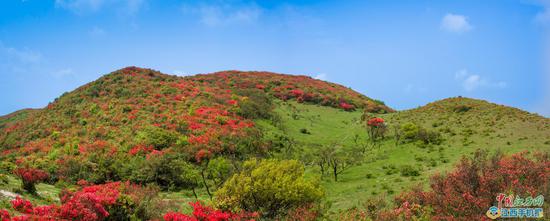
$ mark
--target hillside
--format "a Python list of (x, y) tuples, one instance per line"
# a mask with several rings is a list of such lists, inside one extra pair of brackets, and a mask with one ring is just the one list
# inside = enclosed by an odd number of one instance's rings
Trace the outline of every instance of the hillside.
[[(270, 118), (273, 99), (288, 100), (334, 107), (350, 111), (359, 108), (367, 108), (379, 112), (389, 112), (393, 110), (376, 101), (342, 86), (302, 76), (285, 75), (263, 72), (246, 72), (230, 71), (187, 77), (177, 77), (146, 69), (130, 67), (108, 74), (71, 92), (64, 94), (44, 108), (28, 114), (21, 112), (3, 120), (5, 124), (0, 132), (0, 147), (2, 151), (1, 161), (22, 164), (29, 163), (44, 169), (54, 175), (54, 180), (61, 179), (74, 182), (83, 179), (98, 183), (131, 177), (130, 171), (144, 162), (144, 157), (169, 153), (183, 154), (191, 162), (198, 162), (204, 157), (229, 154), (243, 158), (247, 154), (260, 154), (268, 148), (262, 139), (254, 139), (259, 133), (252, 120), (262, 118)], [(128, 158), (137, 161), (129, 168), (121, 168), (115, 164), (124, 163)], [(102, 155), (117, 154), (120, 161), (104, 161)], [(115, 167), (125, 171), (97, 170), (98, 163), (108, 168)], [(257, 150), (248, 150), (246, 154), (234, 147), (249, 146)]]
[[(333, 212), (359, 205), (368, 199), (382, 194), (392, 196), (419, 184), (427, 188), (429, 177), (436, 173), (446, 171), (456, 164), (463, 155), (468, 156), (478, 149), (483, 149), (492, 152), (499, 151), (510, 154), (525, 151), (550, 151), (550, 119), (526, 112), (518, 109), (495, 104), (480, 100), (465, 98), (447, 98), (418, 108), (386, 114), (377, 114), (373, 115), (385, 119), (388, 128), (387, 137), (374, 148), (367, 139), (364, 124), (361, 120), (362, 112), (346, 112), (320, 106), (305, 105), (294, 102), (286, 102), (278, 106), (277, 110), (283, 117), (284, 127), (277, 128), (267, 122), (258, 123), (264, 127), (270, 136), (279, 137), (284, 134), (291, 138), (300, 152), (306, 152), (328, 145), (338, 145), (350, 148), (363, 147), (367, 149), (365, 161), (344, 171), (338, 182), (334, 182), (329, 174), (324, 176), (323, 183), (327, 192), (327, 198), (332, 204)], [(396, 128), (411, 122), (418, 127), (439, 133), (441, 142), (437, 144), (395, 139)], [(419, 174), (411, 176), (401, 174), (403, 167), (410, 167)], [(320, 172), (313, 160), (309, 173), (317, 176)], [(301, 129), (306, 129), (308, 133), (303, 133)]]
[[(318, 180), (324, 192), (323, 204), (329, 217), (335, 218), (344, 211), (362, 205), (368, 200), (383, 196), (387, 200), (415, 186), (428, 187), (428, 180), (434, 174), (450, 170), (464, 156), (469, 156), (479, 148), (492, 152), (515, 153), (523, 151), (550, 151), (550, 119), (516, 109), (479, 100), (459, 97), (440, 100), (415, 109), (396, 112), (379, 101), (372, 99), (343, 86), (303, 76), (286, 75), (264, 72), (250, 72), (228, 71), (184, 77), (173, 76), (147, 69), (129, 67), (108, 74), (71, 92), (64, 94), (43, 109), (22, 111), (0, 118), (0, 150), (2, 150), (0, 174), (9, 173), (16, 167), (30, 166), (46, 170), (51, 176), (46, 185), (38, 186), (42, 194), (50, 196), (83, 180), (98, 184), (114, 181), (130, 181), (135, 183), (159, 185), (163, 192), (160, 197), (169, 201), (184, 202), (200, 199), (208, 202), (216, 190), (220, 189), (226, 180), (242, 168), (243, 161), (256, 157), (283, 160), (296, 159), (304, 164), (306, 177), (310, 180)], [(168, 169), (161, 166), (186, 165), (181, 159), (198, 170), (204, 182), (199, 184), (174, 183)], [(383, 118), (385, 131), (384, 136), (374, 141), (368, 137), (364, 119)], [(337, 178), (327, 169), (328, 165), (324, 156), (342, 160)], [(20, 183), (11, 177), (6, 189), (10, 191)], [(38, 204), (46, 199), (25, 194)]]
[(293, 99), (306, 103), (313, 103), (347, 109), (363, 108), (368, 105), (377, 110), (393, 111), (389, 108), (376, 103), (363, 95), (338, 85), (302, 76), (293, 76), (262, 72), (224, 72), (183, 78), (159, 73), (151, 70), (134, 68), (126, 68), (107, 75), (70, 93), (65, 94), (31, 117), (25, 119), (5, 118), (15, 121), (5, 125), (6, 129), (0, 134), (0, 144), (4, 150), (24, 147), (31, 141), (36, 144), (25, 147), (29, 149), (40, 149), (44, 152), (48, 152), (48, 146), (53, 146), (56, 137), (61, 145), (65, 145), (71, 137), (78, 137), (79, 141), (75, 145), (90, 143), (96, 140), (112, 140), (114, 145), (127, 146), (134, 134), (129, 130), (137, 130), (148, 125), (154, 125), (174, 131), (184, 121), (193, 121), (184, 117), (203, 107), (216, 107), (216, 111), (228, 111), (246, 97), (242, 94), (262, 92), (284, 100)]

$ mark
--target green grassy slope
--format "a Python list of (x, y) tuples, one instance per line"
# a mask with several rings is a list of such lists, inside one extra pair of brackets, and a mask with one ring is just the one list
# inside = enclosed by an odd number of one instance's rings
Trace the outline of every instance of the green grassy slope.
[[(339, 182), (334, 182), (330, 176), (323, 177), (322, 182), (327, 194), (326, 200), (332, 205), (331, 211), (335, 212), (341, 209), (346, 209), (359, 204), (370, 197), (382, 194), (392, 196), (417, 185), (428, 186), (429, 178), (433, 173), (445, 171), (455, 164), (463, 155), (471, 153), (479, 148), (510, 153), (528, 150), (550, 150), (550, 120), (545, 118), (516, 109), (493, 104), (484, 101), (464, 98), (451, 98), (429, 104), (420, 108), (377, 116), (386, 120), (389, 129), (388, 136), (378, 147), (371, 150), (366, 154), (364, 162), (345, 171), (340, 177)], [(258, 122), (264, 127), (267, 135), (284, 134), (292, 138), (298, 147), (303, 147), (302, 151), (322, 145), (333, 145), (354, 146), (366, 141), (366, 132), (360, 120), (362, 112), (348, 112), (320, 106), (300, 104), (295, 102), (284, 102), (278, 106), (277, 111), (282, 117), (283, 126), (275, 127), (269, 122)], [(413, 122), (429, 130), (439, 131), (445, 140), (439, 145), (420, 146), (413, 143), (395, 144), (392, 127), (401, 125), (408, 122)], [(405, 165), (409, 165), (419, 170), (420, 175), (405, 177), (400, 174), (400, 168)], [(310, 165), (308, 172), (312, 176), (319, 176), (320, 172), (318, 166)], [(471, 108), (464, 112), (457, 112), (454, 108), (465, 106)], [(310, 134), (302, 133), (305, 128)], [(353, 142), (358, 135), (358, 142)]]

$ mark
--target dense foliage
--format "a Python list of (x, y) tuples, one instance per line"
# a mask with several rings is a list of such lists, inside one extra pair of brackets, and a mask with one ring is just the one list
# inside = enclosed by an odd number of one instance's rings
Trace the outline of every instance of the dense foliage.
[(219, 207), (231, 210), (257, 211), (268, 217), (273, 217), (284, 214), (286, 210), (299, 207), (305, 205), (319, 202), (324, 193), (317, 183), (304, 179), (304, 169), (302, 164), (294, 160), (277, 161), (275, 160), (251, 160), (244, 163), (241, 172), (234, 175), (216, 192), (216, 200)]

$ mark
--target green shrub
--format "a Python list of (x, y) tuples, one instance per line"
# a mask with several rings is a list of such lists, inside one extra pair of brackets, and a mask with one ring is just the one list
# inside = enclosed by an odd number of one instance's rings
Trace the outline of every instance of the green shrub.
[(5, 185), (9, 183), (9, 179), (7, 175), (3, 174), (0, 173), (0, 186)]
[(419, 176), (420, 174), (420, 170), (418, 168), (414, 167), (411, 165), (405, 165), (401, 167), (400, 170), (401, 175), (406, 177), (413, 176)]
[(416, 141), (418, 146), (422, 147), (426, 147), (427, 144), (433, 144), (437, 145), (441, 144), (443, 140), (441, 135), (438, 131), (434, 130), (428, 130), (417, 125), (413, 123), (409, 122), (402, 125), (400, 129), (403, 137), (406, 142), (414, 142)]
[(247, 89), (237, 90), (236, 93), (241, 96), (245, 96), (245, 99), (238, 101), (238, 108), (237, 113), (241, 116), (245, 118), (252, 119), (270, 119), (274, 115), (273, 110), (274, 106), (271, 98), (265, 93), (260, 93), (256, 90)]
[(182, 157), (181, 157), (176, 154), (171, 154), (169, 155), (165, 155), (148, 158), (140, 169), (135, 170), (132, 175), (131, 180), (138, 183), (153, 183), (159, 186), (163, 190), (173, 190), (190, 189), (194, 191), (199, 185), (199, 172), (193, 165), (189, 163)]
[(402, 125), (401, 128), (403, 139), (411, 141), (416, 139), (419, 130), (419, 126), (413, 123), (409, 122)]
[(457, 113), (463, 113), (468, 111), (473, 107), (466, 105), (458, 105), (454, 107), (453, 106), (453, 111)]
[(178, 136), (177, 134), (171, 131), (163, 129), (159, 127), (149, 126), (138, 132), (136, 138), (137, 142), (142, 144), (154, 146), (156, 149), (163, 149), (169, 147), (177, 142)]
[(283, 215), (285, 211), (301, 206), (319, 202), (324, 194), (318, 183), (306, 180), (304, 177), (304, 168), (302, 164), (295, 160), (286, 160), (282, 161), (272, 160), (250, 160), (243, 163), (243, 168), (241, 172), (232, 176), (216, 193), (216, 201), (219, 207), (223, 209), (236, 210), (242, 209), (248, 211), (257, 211), (262, 213), (264, 217), (275, 217), (279, 215)]

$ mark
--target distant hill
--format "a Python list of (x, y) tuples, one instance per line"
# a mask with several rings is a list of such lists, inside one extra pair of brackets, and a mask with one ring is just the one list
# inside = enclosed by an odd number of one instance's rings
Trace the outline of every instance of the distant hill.
[(439, 131), (462, 145), (471, 145), (482, 147), (488, 144), (501, 147), (513, 145), (521, 145), (527, 148), (542, 148), (534, 144), (550, 143), (550, 119), (515, 108), (496, 104), (481, 100), (461, 97), (455, 97), (433, 102), (421, 107), (397, 113), (389, 119), (401, 124), (407, 122), (413, 122), (428, 128)]

